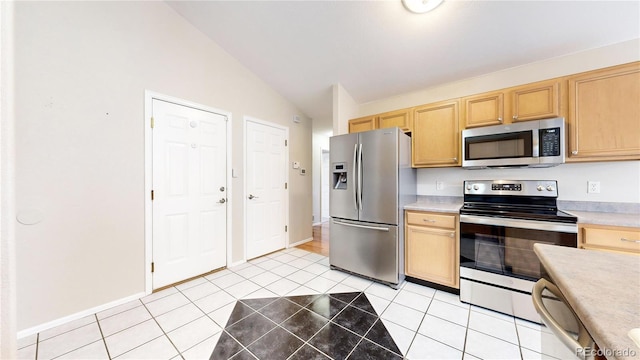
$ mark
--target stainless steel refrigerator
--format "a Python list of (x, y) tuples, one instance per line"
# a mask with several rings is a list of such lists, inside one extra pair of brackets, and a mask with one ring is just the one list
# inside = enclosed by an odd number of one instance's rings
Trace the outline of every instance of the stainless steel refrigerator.
[(341, 269), (385, 283), (396, 288), (404, 279), (404, 205), (416, 201), (416, 170), (411, 168), (411, 138), (397, 127), (330, 137), (330, 164), (331, 168), (330, 191), (330, 267)]

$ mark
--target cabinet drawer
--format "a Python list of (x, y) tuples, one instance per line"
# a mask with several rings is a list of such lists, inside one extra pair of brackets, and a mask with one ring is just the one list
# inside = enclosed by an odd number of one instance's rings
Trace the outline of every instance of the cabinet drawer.
[(414, 212), (410, 211), (406, 213), (407, 224), (412, 225), (435, 227), (445, 228), (450, 229), (456, 229), (456, 215), (451, 215), (437, 214), (421, 212)]
[(602, 228), (582, 227), (582, 247), (586, 249), (593, 249), (614, 250), (623, 251), (640, 254), (640, 229), (628, 229)]

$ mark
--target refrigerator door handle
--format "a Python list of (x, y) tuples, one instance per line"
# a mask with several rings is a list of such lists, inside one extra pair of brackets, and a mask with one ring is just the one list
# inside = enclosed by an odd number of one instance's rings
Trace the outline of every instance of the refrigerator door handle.
[(361, 225), (343, 222), (334, 219), (334, 223), (340, 225), (359, 228), (374, 230), (383, 231), (387, 232), (390, 231), (390, 227), (381, 227), (375, 226)]
[(356, 169), (357, 165), (357, 151), (358, 145), (357, 142), (354, 146), (353, 165), (353, 183), (352, 185), (354, 197), (354, 202), (355, 210), (358, 210), (358, 205), (357, 200), (358, 202), (357, 193)]
[(362, 180), (362, 143), (360, 143), (359, 155), (358, 168), (358, 187), (359, 197), (358, 202), (359, 206), (359, 210), (362, 210), (362, 185), (363, 187)]

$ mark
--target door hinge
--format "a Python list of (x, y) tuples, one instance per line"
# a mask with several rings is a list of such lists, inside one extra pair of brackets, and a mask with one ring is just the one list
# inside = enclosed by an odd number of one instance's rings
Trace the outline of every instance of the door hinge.
[(150, 125), (151, 123), (151, 128), (154, 128), (154, 117), (151, 117), (151, 122)]
[(151, 265), (151, 272), (153, 273), (155, 270), (154, 262), (152, 262)]
[(285, 232), (289, 231), (288, 230), (288, 226), (285, 225)]
[(285, 139), (285, 146), (289, 145), (288, 144), (288, 140)]
[(153, 202), (154, 198), (154, 190), (151, 190), (151, 199)]
[(288, 189), (288, 183), (285, 182), (284, 187), (286, 189)]

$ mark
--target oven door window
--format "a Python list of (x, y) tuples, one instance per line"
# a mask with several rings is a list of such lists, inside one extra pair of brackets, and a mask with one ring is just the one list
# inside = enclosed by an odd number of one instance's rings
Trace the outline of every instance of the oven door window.
[(460, 248), (460, 266), (524, 279), (537, 281), (542, 275), (541, 265), (533, 250), (533, 244), (541, 243), (564, 246), (576, 247), (577, 237), (576, 233), (568, 233), (487, 225), (461, 223)]
[(522, 132), (516, 132), (494, 135), (478, 136), (465, 139), (465, 152), (466, 160), (499, 159), (511, 158), (532, 157), (532, 131), (524, 131)]

